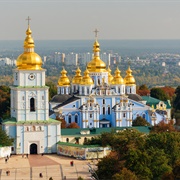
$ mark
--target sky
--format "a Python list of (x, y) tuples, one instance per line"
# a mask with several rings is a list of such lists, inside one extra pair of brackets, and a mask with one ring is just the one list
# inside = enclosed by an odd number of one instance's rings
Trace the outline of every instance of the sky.
[(34, 40), (89, 40), (95, 38), (95, 33), (93, 32), (96, 28), (99, 30), (98, 39), (115, 39), (119, 40), (126, 39), (130, 40), (135, 39), (180, 39), (180, 0), (0, 0), (0, 40), (21, 40), (25, 38), (25, 32), (27, 28), (28, 21), (26, 20), (28, 16), (31, 18), (30, 25)]

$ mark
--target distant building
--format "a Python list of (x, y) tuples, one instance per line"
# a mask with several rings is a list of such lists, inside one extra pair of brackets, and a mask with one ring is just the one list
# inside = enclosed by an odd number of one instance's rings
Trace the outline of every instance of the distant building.
[(7, 58), (0, 58), (0, 66), (10, 65), (11, 66), (15, 66), (16, 64), (16, 60), (15, 59), (11, 59), (6, 57)]

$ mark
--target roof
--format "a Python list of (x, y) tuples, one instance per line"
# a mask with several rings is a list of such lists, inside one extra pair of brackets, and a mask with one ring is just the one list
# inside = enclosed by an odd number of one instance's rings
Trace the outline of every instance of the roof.
[(53, 110), (68, 104), (79, 99), (80, 99), (80, 98), (73, 95), (73, 96), (68, 99), (61, 104), (58, 105), (53, 108)]
[(59, 94), (54, 96), (53, 96), (51, 100), (49, 101), (51, 102), (58, 103), (62, 103), (71, 97), (73, 96), (66, 94)]
[[(143, 133), (149, 134), (150, 130), (148, 126), (137, 126), (135, 127), (123, 127), (107, 128), (83, 128), (73, 129), (75, 128), (71, 129), (67, 128), (68, 129), (61, 129), (61, 135), (63, 136), (67, 136), (82, 137), (95, 135), (99, 135), (105, 132), (110, 132), (119, 130), (130, 129), (136, 129)], [(90, 133), (88, 134), (82, 134), (79, 132), (84, 131), (88, 131), (89, 129)]]
[(62, 145), (74, 147), (87, 148), (92, 148), (101, 147), (98, 145), (88, 145), (76, 144), (64, 142), (59, 142), (56, 144), (61, 145)]
[(150, 106), (154, 105), (152, 106), (156, 106), (159, 102), (164, 102), (166, 104), (166, 108), (169, 109), (171, 108), (171, 105), (169, 100), (165, 101), (160, 100), (152, 97), (150, 96), (141, 96), (143, 100), (144, 100), (146, 101), (146, 105)]
[(136, 101), (142, 101), (143, 99), (140, 95), (136, 94), (130, 94), (129, 93), (128, 98)]

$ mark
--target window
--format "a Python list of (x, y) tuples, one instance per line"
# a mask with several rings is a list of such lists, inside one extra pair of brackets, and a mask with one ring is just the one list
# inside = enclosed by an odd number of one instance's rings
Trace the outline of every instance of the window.
[(110, 105), (108, 108), (108, 115), (110, 115)]
[(71, 123), (71, 115), (69, 115), (68, 118), (68, 123)]
[(22, 96), (22, 100), (24, 100), (24, 96)]
[(105, 99), (103, 99), (103, 104), (105, 104)]
[(100, 79), (98, 79), (98, 83), (100, 86)]
[(126, 117), (126, 113), (123, 113), (123, 117)]
[(42, 100), (44, 100), (44, 96), (42, 96)]
[(105, 115), (105, 107), (103, 107), (103, 115)]
[(75, 123), (78, 123), (78, 115), (75, 115)]
[(144, 113), (143, 116), (144, 120), (146, 116), (145, 115)]
[(92, 114), (90, 114), (90, 118), (92, 118)]
[(69, 138), (66, 138), (66, 142), (68, 143), (69, 142)]
[(35, 100), (36, 99), (32, 98), (30, 100), (30, 110), (31, 112), (35, 111)]

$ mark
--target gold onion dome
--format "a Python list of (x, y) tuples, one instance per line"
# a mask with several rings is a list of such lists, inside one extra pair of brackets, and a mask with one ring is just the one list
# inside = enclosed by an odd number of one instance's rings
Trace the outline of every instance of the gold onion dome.
[(81, 71), (79, 67), (78, 67), (76, 71), (76, 73), (72, 80), (72, 83), (75, 84), (80, 84), (80, 83), (82, 79)]
[(24, 52), (20, 55), (19, 56), (17, 59), (16, 64), (18, 69), (37, 70), (42, 69), (42, 60), (40, 56), (36, 53), (34, 51), (34, 47), (35, 47), (33, 38), (31, 36), (32, 32), (29, 25), (28, 24), (28, 29), (26, 31), (26, 35), (27, 35), (24, 41)]
[(121, 77), (120, 72), (121, 72), (118, 68), (118, 66), (115, 71), (115, 75), (112, 81), (111, 80), (111, 84), (115, 85), (120, 84), (125, 84), (124, 81), (125, 80)]
[(132, 71), (129, 66), (128, 69), (126, 71), (126, 75), (124, 79), (126, 85), (132, 85), (136, 84), (135, 79), (132, 75)]
[(61, 75), (58, 81), (58, 85), (61, 86), (69, 86), (70, 85), (70, 81), (66, 74), (67, 74), (67, 72), (64, 68), (64, 66), (62, 72), (61, 70)]
[(84, 72), (84, 75), (82, 79), (80, 84), (83, 85), (93, 85), (94, 83), (92, 79), (89, 75), (89, 72), (87, 68), (86, 69)]
[(110, 67), (108, 65), (107, 73), (108, 71), (108, 82), (110, 85), (113, 79), (113, 76), (112, 76)]
[(101, 60), (99, 54), (100, 50), (99, 46), (100, 48), (100, 46), (97, 40), (94, 42), (93, 48), (94, 56), (92, 60), (88, 63), (87, 68), (89, 71), (90, 72), (107, 72), (106, 69), (106, 64)]

